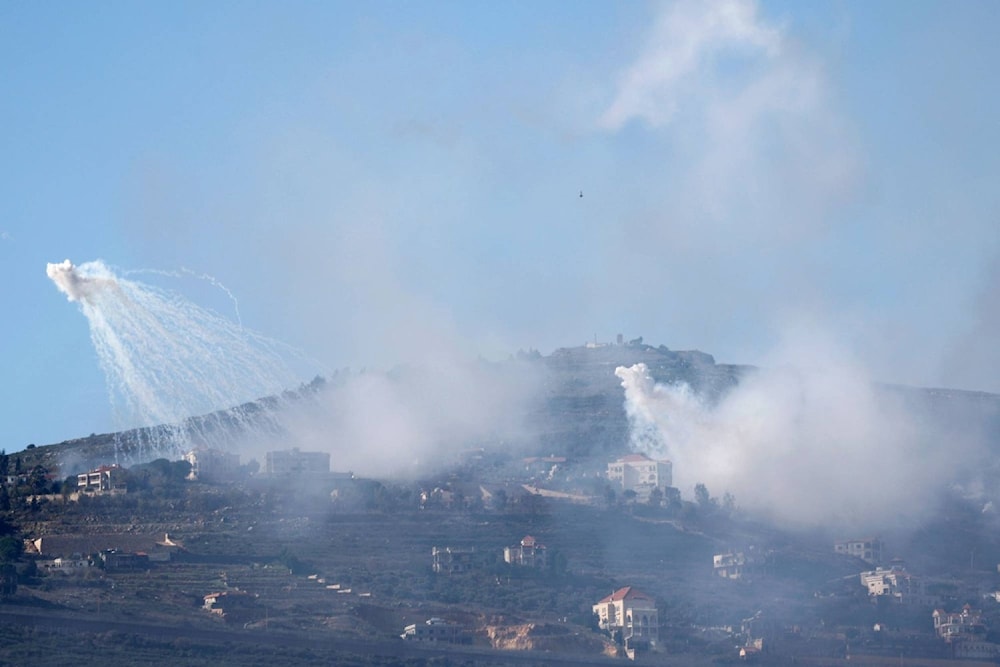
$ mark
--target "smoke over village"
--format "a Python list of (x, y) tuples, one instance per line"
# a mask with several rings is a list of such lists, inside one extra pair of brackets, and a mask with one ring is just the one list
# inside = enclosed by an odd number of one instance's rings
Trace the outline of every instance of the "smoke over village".
[(4, 135), (0, 185), (0, 406), (0, 664), (62, 665), (71, 659), (111, 665), (624, 665), (988, 665), (1000, 663), (1000, 363), (997, 86), (999, 4), (783, 3), (767, 0), (671, 0), (624, 3), (292, 3), (11, 5), (0, 8)]

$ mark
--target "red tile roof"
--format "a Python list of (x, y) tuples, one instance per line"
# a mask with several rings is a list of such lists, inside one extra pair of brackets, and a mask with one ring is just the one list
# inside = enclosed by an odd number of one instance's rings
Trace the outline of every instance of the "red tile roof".
[(653, 601), (652, 597), (630, 586), (627, 586), (620, 589), (600, 600), (597, 604), (601, 604), (615, 601), (640, 599)]

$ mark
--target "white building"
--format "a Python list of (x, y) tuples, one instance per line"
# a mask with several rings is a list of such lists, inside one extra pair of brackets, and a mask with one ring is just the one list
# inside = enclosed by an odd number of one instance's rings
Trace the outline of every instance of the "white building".
[(656, 487), (665, 492), (672, 484), (672, 462), (665, 460), (654, 460), (642, 454), (629, 454), (608, 464), (607, 475), (609, 480), (617, 484), (622, 491), (633, 491), (642, 499), (648, 498), (650, 492)]
[(981, 611), (973, 609), (966, 603), (961, 612), (949, 613), (937, 608), (933, 613), (934, 628), (938, 635), (946, 640), (984, 638), (987, 631)]
[(307, 474), (328, 474), (330, 470), (330, 454), (325, 452), (304, 452), (296, 448), (289, 450), (267, 452), (265, 462), (265, 472), (270, 475)]
[(860, 576), (861, 584), (866, 587), (870, 597), (885, 596), (894, 598), (896, 602), (911, 604), (932, 604), (936, 602), (936, 598), (926, 595), (923, 581), (907, 572), (904, 568), (895, 566), (887, 569), (879, 567), (872, 571), (862, 572)]
[(124, 477), (124, 469), (117, 464), (112, 464), (99, 467), (86, 473), (77, 474), (79, 492), (90, 493), (123, 492), (126, 488)]
[(504, 547), (504, 560), (506, 563), (519, 565), (529, 567), (544, 568), (547, 563), (547, 554), (546, 547), (538, 542), (533, 536), (528, 535), (521, 540), (519, 545)]
[(713, 564), (714, 572), (720, 577), (733, 580), (738, 580), (760, 571), (768, 554), (763, 554), (752, 546), (746, 551), (735, 551), (713, 555)]
[(623, 587), (592, 606), (593, 613), (597, 615), (600, 629), (612, 632), (620, 629), (624, 640), (635, 639), (643, 639), (654, 643), (658, 638), (658, 613), (655, 601), (652, 597), (632, 587)]

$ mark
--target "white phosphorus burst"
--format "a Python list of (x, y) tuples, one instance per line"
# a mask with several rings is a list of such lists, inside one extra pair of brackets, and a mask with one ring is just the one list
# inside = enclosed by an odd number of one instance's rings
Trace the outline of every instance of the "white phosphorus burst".
[(294, 357), (301, 361), (291, 348), (246, 329), (212, 311), (200, 307), (171, 292), (120, 277), (100, 260), (75, 266), (69, 261), (47, 265), (47, 274), (70, 301), (78, 303), (89, 324), (91, 338), (107, 382), (113, 417), (120, 428), (136, 428), (130, 454), (175, 454), (192, 446), (232, 447), (240, 438), (276, 436), (280, 429), (272, 402), (258, 400), (264, 397), (282, 397), (282, 391), (299, 383), (289, 361)]

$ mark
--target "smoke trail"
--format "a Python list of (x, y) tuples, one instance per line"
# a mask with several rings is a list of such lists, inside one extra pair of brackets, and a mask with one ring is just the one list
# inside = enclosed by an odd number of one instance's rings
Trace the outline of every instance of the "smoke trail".
[[(88, 320), (91, 338), (107, 382), (114, 417), (121, 428), (150, 427), (147, 447), (161, 454), (174, 453), (195, 443), (225, 445), (218, 439), (231, 437), (233, 422), (247, 430), (264, 425), (278, 431), (277, 422), (268, 422), (267, 411), (251, 401), (276, 395), (300, 382), (291, 368), (290, 349), (166, 291), (120, 277), (99, 260), (75, 266), (68, 260), (47, 266), (47, 274), (69, 301), (76, 302)], [(241, 405), (245, 407), (227, 411), (224, 419), (194, 421), (188, 418)]]
[(152, 274), (173, 277), (179, 277), (186, 275), (196, 279), (205, 281), (224, 292), (233, 305), (234, 312), (238, 325), (242, 328), (242, 319), (239, 308), (239, 303), (233, 292), (225, 285), (219, 281), (214, 276), (204, 273), (200, 273), (182, 266), (179, 271), (168, 271), (153, 269), (145, 269), (126, 271), (123, 275), (146, 274)]

